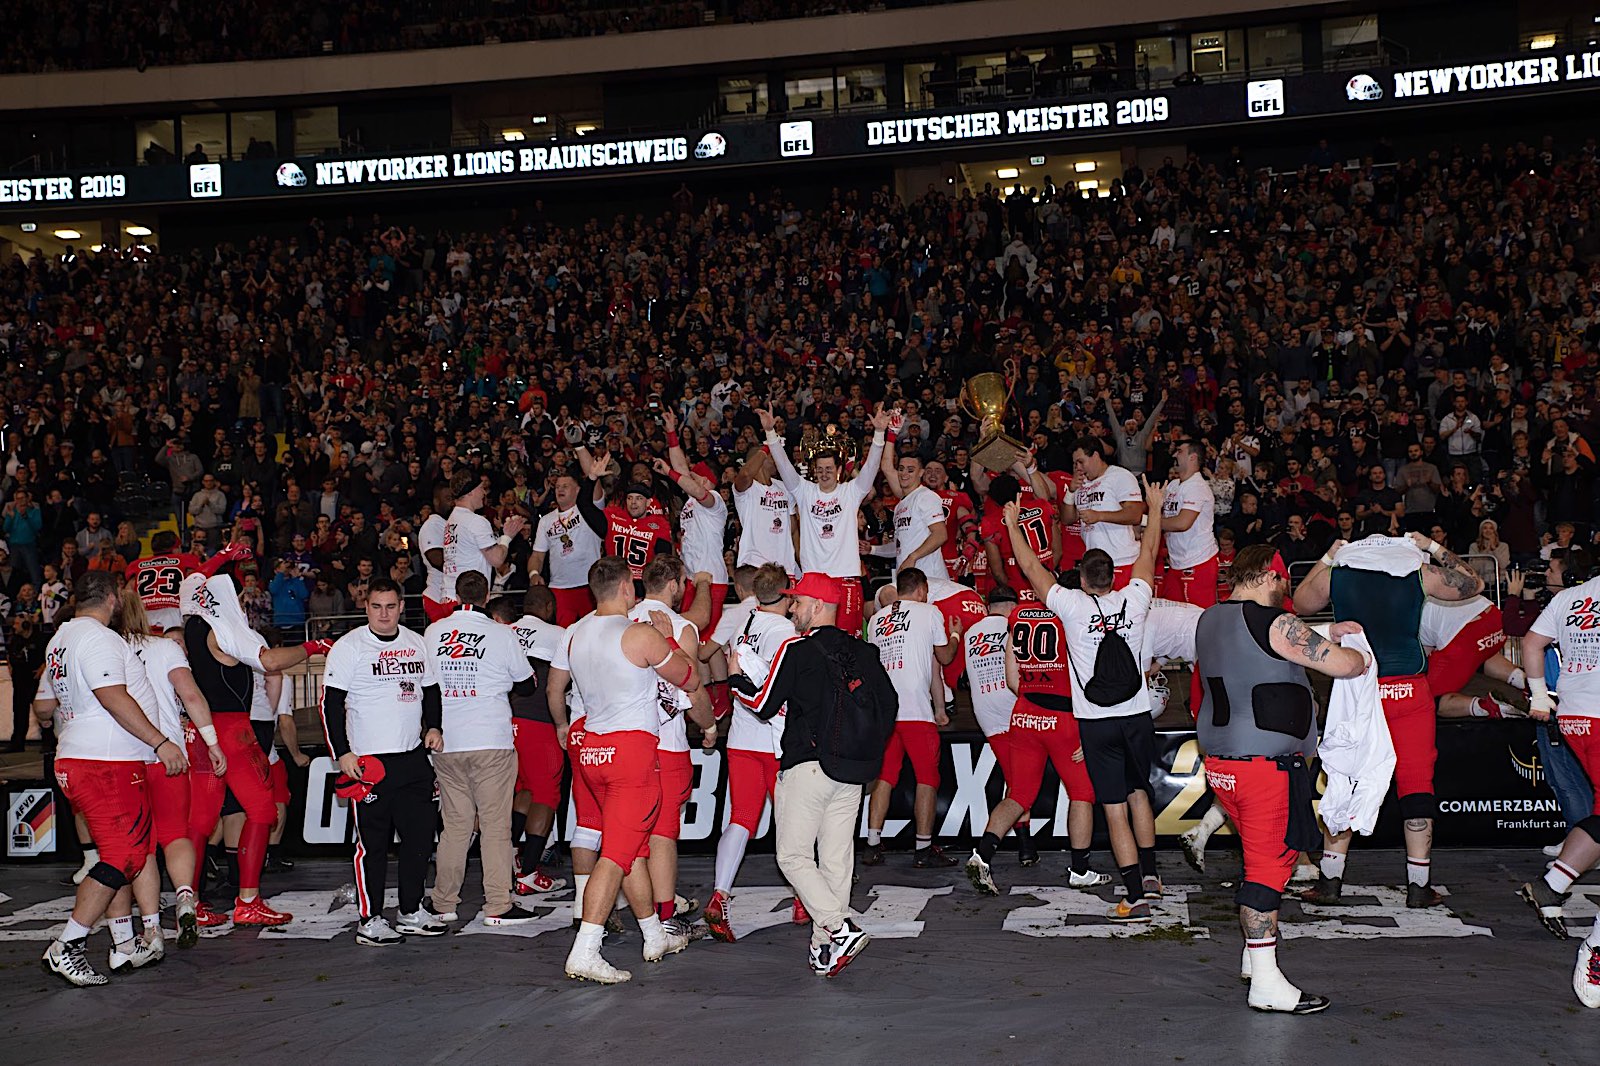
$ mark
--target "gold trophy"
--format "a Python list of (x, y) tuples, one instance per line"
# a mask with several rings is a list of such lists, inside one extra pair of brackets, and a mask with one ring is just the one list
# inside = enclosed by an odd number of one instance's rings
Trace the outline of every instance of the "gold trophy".
[(1004, 364), (1006, 373), (990, 372), (979, 374), (967, 380), (959, 401), (961, 409), (979, 422), (979, 441), (970, 453), (973, 460), (992, 472), (999, 473), (1008, 469), (1028, 451), (1024, 445), (1004, 432), (1006, 410), (1016, 382), (1016, 362), (1008, 359)]
[(798, 472), (804, 477), (811, 478), (811, 466), (816, 456), (826, 452), (836, 453), (839, 457), (841, 470), (859, 458), (859, 441), (842, 431), (838, 425), (830, 423), (820, 428), (813, 424), (807, 424), (803, 430), (799, 447), (800, 461), (797, 465)]

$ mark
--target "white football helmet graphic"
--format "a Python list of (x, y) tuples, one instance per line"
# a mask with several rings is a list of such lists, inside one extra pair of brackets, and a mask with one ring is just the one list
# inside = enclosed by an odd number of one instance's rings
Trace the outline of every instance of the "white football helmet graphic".
[(1382, 87), (1377, 81), (1367, 74), (1358, 74), (1349, 79), (1346, 86), (1347, 98), (1352, 101), (1366, 101), (1382, 99), (1384, 93)]
[(291, 161), (282, 163), (276, 171), (276, 182), (281, 187), (303, 187), (307, 185), (307, 177), (304, 171), (297, 163)]
[(710, 159), (724, 155), (727, 147), (725, 139), (721, 134), (713, 131), (705, 134), (699, 141), (694, 150), (694, 156), (698, 159)]
[(1163, 672), (1158, 671), (1147, 676), (1147, 688), (1150, 699), (1150, 713), (1152, 718), (1159, 719), (1166, 709), (1170, 698), (1170, 690), (1166, 676)]

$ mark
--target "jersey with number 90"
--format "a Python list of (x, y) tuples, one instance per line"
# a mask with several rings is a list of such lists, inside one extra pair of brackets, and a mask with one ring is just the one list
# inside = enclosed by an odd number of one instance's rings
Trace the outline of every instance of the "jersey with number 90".
[(1017, 694), (1046, 709), (1055, 710), (1070, 710), (1070, 683), (1067, 676), (1065, 630), (1058, 616), (1041, 604), (1023, 604), (1014, 609), (1008, 620), (1010, 645), (1017, 669)]

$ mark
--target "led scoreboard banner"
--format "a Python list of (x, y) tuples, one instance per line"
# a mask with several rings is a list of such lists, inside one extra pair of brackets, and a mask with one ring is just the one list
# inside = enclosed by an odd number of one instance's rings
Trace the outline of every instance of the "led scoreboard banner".
[(332, 156), (256, 161), (100, 169), (92, 172), (0, 177), (0, 217), (34, 216), (108, 205), (151, 205), (333, 196), (355, 191), (385, 191), (564, 181), (578, 178), (671, 173), (813, 161), (880, 159), (971, 148), (1022, 146), (1297, 120), (1576, 92), (1600, 86), (1600, 50), (1580, 50), (1567, 53), (1525, 54), (1494, 61), (1302, 74), (1038, 101), (977, 100), (959, 107), (907, 113), (861, 112), (846, 116), (774, 116), (773, 121), (732, 123), (714, 128), (623, 136), (600, 131), (590, 137), (464, 150), (352, 157)]

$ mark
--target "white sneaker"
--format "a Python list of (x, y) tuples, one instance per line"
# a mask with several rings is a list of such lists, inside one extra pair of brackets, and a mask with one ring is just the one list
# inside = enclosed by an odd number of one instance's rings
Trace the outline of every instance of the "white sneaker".
[(1095, 888), (1110, 884), (1112, 879), (1109, 875), (1092, 870), (1080, 873), (1069, 870), (1069, 885), (1074, 888)]
[(429, 937), (442, 936), (448, 932), (448, 928), (441, 917), (430, 912), (420, 904), (416, 911), (409, 914), (399, 914), (394, 927), (397, 933)]
[(1204, 874), (1208, 836), (1202, 836), (1200, 826), (1195, 826), (1180, 835), (1180, 841), (1185, 859), (1197, 872)]
[(992, 877), (990, 865), (982, 859), (978, 852), (974, 851), (969, 858), (966, 864), (966, 873), (972, 885), (980, 894), (993, 896), (999, 894)]
[(369, 946), (388, 946), (405, 942), (405, 937), (396, 931), (382, 915), (376, 915), (360, 923), (355, 934), (355, 939), (358, 944)]
[(1573, 988), (1580, 1002), (1585, 1006), (1591, 1008), (1600, 1008), (1600, 953), (1586, 940), (1579, 945), (1573, 979)]
[(176, 913), (178, 933), (177, 946), (185, 949), (194, 947), (200, 937), (196, 909), (196, 897), (191, 893), (183, 893), (178, 895), (176, 903)]
[(447, 923), (459, 920), (458, 912), (454, 909), (442, 912), (434, 910), (430, 902), (425, 902), (420, 906), (425, 910), (441, 921)]
[(161, 960), (162, 955), (157, 953), (142, 939), (136, 937), (131, 940), (126, 948), (122, 945), (116, 945), (110, 950), (108, 958), (109, 969), (114, 973), (126, 967), (138, 969)]
[(643, 960), (648, 963), (659, 962), (668, 955), (686, 950), (690, 940), (685, 933), (664, 932), (663, 936), (655, 940), (645, 941), (642, 954)]
[(619, 969), (611, 964), (597, 953), (587, 957), (580, 956), (575, 951), (570, 953), (566, 961), (564, 971), (568, 978), (593, 981), (600, 984), (610, 985), (623, 983), (631, 980), (631, 972)]
[(1562, 850), (1564, 841), (1543, 847), (1542, 852), (1545, 857), (1550, 859), (1554, 859), (1558, 858)]
[(78, 987), (101, 986), (109, 983), (109, 978), (95, 970), (88, 961), (83, 940), (69, 945), (54, 939), (41, 958), (42, 966), (59, 975), (71, 984)]
[(1328, 1008), (1329, 1000), (1325, 997), (1303, 992), (1286, 979), (1279, 971), (1269, 977), (1265, 975), (1259, 980), (1252, 980), (1247, 1002), (1250, 1008), (1264, 1012), (1277, 1012), (1301, 1015), (1318, 1013)]
[(155, 962), (164, 959), (165, 949), (165, 940), (163, 932), (158, 928), (147, 930), (143, 937), (144, 942), (155, 957)]

